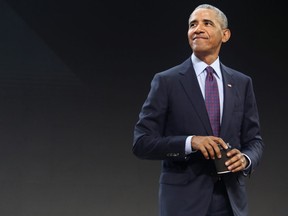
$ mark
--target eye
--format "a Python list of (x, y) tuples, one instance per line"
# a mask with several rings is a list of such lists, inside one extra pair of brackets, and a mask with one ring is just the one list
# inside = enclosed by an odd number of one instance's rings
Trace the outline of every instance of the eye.
[(189, 24), (189, 28), (192, 28), (196, 26), (195, 22), (190, 22)]
[(213, 26), (213, 22), (209, 21), (211, 20), (206, 20), (205, 22), (204, 20), (204, 25), (207, 26)]

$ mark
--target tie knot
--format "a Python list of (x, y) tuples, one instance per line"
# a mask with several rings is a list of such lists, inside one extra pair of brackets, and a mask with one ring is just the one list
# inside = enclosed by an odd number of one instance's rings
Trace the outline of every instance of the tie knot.
[(213, 75), (214, 70), (211, 66), (207, 66), (206, 68), (207, 74), (212, 75)]
[(208, 81), (213, 81), (214, 75), (213, 74), (214, 70), (211, 66), (207, 66), (206, 68), (207, 74), (206, 79), (210, 80)]

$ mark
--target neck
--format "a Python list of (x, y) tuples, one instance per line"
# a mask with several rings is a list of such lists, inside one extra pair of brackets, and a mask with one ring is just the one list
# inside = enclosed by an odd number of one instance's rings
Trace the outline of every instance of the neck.
[(215, 62), (218, 57), (218, 55), (208, 55), (202, 54), (202, 55), (198, 53), (195, 53), (194, 51), (194, 55), (199, 59), (209, 65), (210, 65), (214, 62)]

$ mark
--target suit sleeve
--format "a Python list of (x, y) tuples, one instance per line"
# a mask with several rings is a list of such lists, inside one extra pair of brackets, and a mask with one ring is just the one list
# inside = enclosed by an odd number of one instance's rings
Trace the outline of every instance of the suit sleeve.
[(160, 160), (164, 159), (179, 160), (186, 160), (187, 158), (185, 152), (185, 141), (188, 136), (165, 136), (165, 130), (166, 122), (169, 110), (168, 102), (169, 98), (168, 81), (165, 76), (161, 76), (161, 74), (156, 74), (152, 80), (150, 90), (148, 95), (143, 105), (139, 115), (139, 119), (135, 126), (134, 130), (133, 149), (133, 153), (140, 158), (145, 159)]
[(250, 78), (248, 83), (245, 97), (245, 103), (244, 105), (245, 109), (244, 113), (244, 117), (241, 130), (241, 151), (249, 157), (251, 161), (251, 165), (248, 170), (245, 171), (246, 174), (251, 174), (259, 164), (263, 153), (264, 143), (260, 134), (260, 123), (258, 111), (255, 96), (251, 79)]

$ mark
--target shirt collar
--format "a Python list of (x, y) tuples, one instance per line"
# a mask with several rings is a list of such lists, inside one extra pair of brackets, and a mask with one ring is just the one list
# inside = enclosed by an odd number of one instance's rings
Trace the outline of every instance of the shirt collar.
[[(208, 65), (204, 62), (202, 61), (194, 55), (194, 53), (193, 52), (191, 58), (193, 66), (197, 76), (199, 76), (203, 71), (204, 73), (205, 69)], [(219, 58), (218, 56), (217, 59), (210, 65), (214, 70), (217, 76), (220, 77), (221, 77), (220, 63)]]

